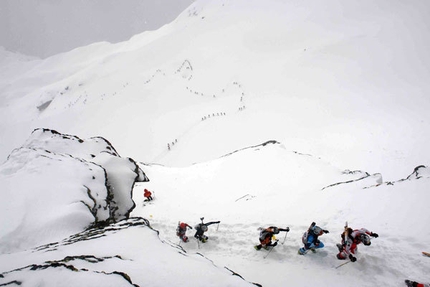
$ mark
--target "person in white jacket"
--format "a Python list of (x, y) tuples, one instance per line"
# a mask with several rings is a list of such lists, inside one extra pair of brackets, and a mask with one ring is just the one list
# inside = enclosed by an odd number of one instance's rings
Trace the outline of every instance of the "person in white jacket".
[(361, 243), (367, 246), (371, 245), (370, 237), (378, 238), (378, 234), (372, 232), (364, 228), (354, 230), (351, 228), (347, 228), (341, 236), (342, 240), (341, 244), (337, 244), (338, 250), (339, 248), (339, 252), (336, 257), (341, 260), (344, 260), (348, 258), (353, 262), (356, 262), (356, 257), (354, 257), (357, 251), (357, 245)]

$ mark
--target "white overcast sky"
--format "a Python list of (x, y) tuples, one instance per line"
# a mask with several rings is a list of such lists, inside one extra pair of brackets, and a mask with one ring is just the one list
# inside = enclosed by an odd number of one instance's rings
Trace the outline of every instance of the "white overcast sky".
[(171, 22), (195, 0), (0, 0), (0, 45), (7, 50), (44, 58), (48, 56), (100, 41), (108, 41), (113, 43), (127, 40), (134, 35), (149, 30), (155, 30), (163, 25)]

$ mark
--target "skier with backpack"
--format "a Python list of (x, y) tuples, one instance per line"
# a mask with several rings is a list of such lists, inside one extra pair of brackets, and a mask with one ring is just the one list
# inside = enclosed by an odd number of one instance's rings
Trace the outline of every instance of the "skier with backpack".
[(148, 189), (144, 189), (144, 194), (145, 200), (143, 201), (149, 201), (153, 200), (152, 195), (152, 194)]
[(176, 230), (176, 234), (183, 242), (187, 242), (189, 241), (187, 236), (186, 235), (187, 228), (192, 229), (192, 227), (186, 223), (182, 222), (179, 222)]
[(378, 234), (370, 231), (364, 228), (354, 230), (348, 226), (341, 235), (342, 240), (341, 244), (337, 244), (338, 250), (339, 248), (339, 252), (336, 257), (340, 260), (344, 260), (348, 258), (353, 262), (357, 260), (354, 256), (357, 250), (357, 245), (362, 243), (366, 246), (371, 245), (371, 241), (370, 237), (378, 238)]
[(304, 246), (298, 250), (298, 254), (303, 255), (305, 255), (310, 249), (312, 252), (316, 252), (315, 248), (316, 249), (323, 248), (324, 246), (323, 242), (322, 242), (317, 238), (320, 236), (324, 234), (325, 233), (329, 233), (329, 231), (321, 228), (322, 227), (316, 226), (316, 222), (312, 222), (312, 223), (306, 232), (303, 234), (302, 239)]
[(267, 248), (271, 246), (274, 247), (277, 245), (277, 239), (273, 244), (272, 242), (272, 238), (275, 234), (279, 234), (280, 230), (281, 231), (289, 232), (289, 227), (284, 228), (286, 229), (275, 227), (276, 226), (271, 226), (267, 228), (261, 228), (260, 234), (259, 238), (260, 244), (253, 247), (257, 250), (259, 250), (262, 248), (269, 249)]
[(200, 217), (201, 222), (195, 226), (196, 232), (194, 236), (195, 238), (203, 243), (205, 243), (208, 239), (208, 238), (205, 234), (204, 236), (204, 232), (208, 231), (208, 226), (214, 224), (219, 224), (220, 222), (221, 221), (216, 221), (205, 223), (203, 222), (204, 218), (203, 216), (201, 219)]

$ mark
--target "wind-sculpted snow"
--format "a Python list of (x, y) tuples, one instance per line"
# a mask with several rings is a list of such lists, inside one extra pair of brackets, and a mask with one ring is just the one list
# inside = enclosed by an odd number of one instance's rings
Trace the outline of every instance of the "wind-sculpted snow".
[(422, 165), (417, 166), (411, 174), (405, 178), (400, 179), (396, 181), (392, 181), (384, 182), (381, 173), (377, 173), (370, 175), (369, 173), (361, 171), (354, 171), (346, 170), (342, 174), (351, 175), (355, 178), (350, 179), (350, 180), (334, 183), (322, 188), (322, 190), (329, 188), (346, 184), (350, 184), (353, 183), (356, 187), (360, 187), (364, 189), (369, 188), (376, 187), (382, 185), (382, 184), (387, 185), (393, 185), (397, 183), (409, 180), (417, 180), (423, 178), (430, 178), (430, 172), (426, 166)]
[[(252, 286), (242, 276), (228, 268), (223, 269), (215, 265), (212, 261), (201, 254), (189, 254), (179, 246), (160, 239), (158, 230), (153, 229), (148, 219), (134, 217), (102, 227), (93, 227), (60, 241), (44, 245), (20, 254), (11, 254), (8, 258), (0, 257), (0, 265), (4, 268), (0, 272), (0, 286), (9, 285), (17, 285), (28, 287), (43, 285), (48, 287), (65, 286), (208, 286)], [(192, 281), (182, 275), (188, 273), (192, 274), (196, 269), (206, 276), (193, 276)], [(7, 259), (12, 259), (7, 269), (3, 265)], [(105, 249), (104, 245), (110, 245), (110, 249)], [(19, 257), (25, 254), (25, 259)]]
[[(131, 158), (122, 158), (108, 141), (100, 137), (83, 140), (75, 136), (61, 134), (55, 131), (46, 129), (36, 129), (23, 146), (14, 150), (0, 169), (0, 182), (4, 192), (0, 209), (8, 211), (0, 218), (2, 229), (0, 234), (1, 252), (6, 252), (10, 249), (16, 249), (27, 248), (43, 242), (59, 239), (82, 230), (91, 225), (99, 225), (117, 221), (128, 217), (135, 206), (132, 196), (132, 190), (135, 182), (149, 180), (136, 163)], [(45, 229), (51, 230), (48, 234)]]
[(406, 179), (419, 179), (423, 177), (425, 178), (429, 178), (430, 176), (430, 171), (427, 166), (421, 165), (415, 168), (412, 174), (407, 177)]

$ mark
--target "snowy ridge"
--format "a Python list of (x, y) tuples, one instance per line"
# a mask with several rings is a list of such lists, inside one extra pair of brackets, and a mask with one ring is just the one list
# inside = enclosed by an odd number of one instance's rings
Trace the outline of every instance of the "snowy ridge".
[[(193, 284), (212, 286), (252, 286), (240, 276), (227, 268), (228, 272), (216, 266), (202, 254), (190, 255), (178, 245), (172, 245), (157, 238), (159, 232), (152, 228), (148, 220), (141, 218), (131, 218), (100, 228), (90, 228), (61, 241), (52, 243), (38, 247), (33, 250), (7, 255), (9, 262), (9, 270), (0, 274), (0, 283), (5, 284), (15, 284), (23, 286), (31, 286), (42, 283), (46, 286), (90, 286), (96, 283), (105, 286), (144, 286), (148, 283), (152, 286), (165, 286), (165, 284), (179, 286), (189, 286), (189, 281), (184, 275), (187, 270), (177, 266), (186, 262), (188, 268), (198, 268), (205, 276), (191, 278)], [(110, 249), (108, 253), (101, 251), (99, 247), (109, 243)], [(165, 265), (163, 269), (154, 270), (152, 266), (161, 264)], [(172, 276), (166, 277), (164, 273), (168, 273)], [(28, 262), (26, 266), (21, 266), (24, 262)], [(126, 251), (120, 246), (127, 246)], [(66, 256), (61, 259), (55, 256)], [(207, 280), (214, 283), (203, 283)], [(169, 257), (168, 264), (164, 261)], [(141, 272), (146, 269), (151, 272)], [(83, 254), (78, 252), (88, 252)], [(61, 273), (61, 277), (56, 276)], [(216, 283), (221, 279), (221, 283)]]
[[(128, 218), (135, 205), (131, 197), (135, 181), (149, 181), (144, 173), (132, 159), (126, 158), (121, 158), (110, 143), (101, 137), (83, 140), (75, 136), (61, 134), (53, 130), (43, 129), (36, 129), (22, 147), (14, 150), (0, 169), (2, 185), (6, 188), (8, 201), (3, 201), (2, 208), (8, 212), (1, 219), (4, 226), (1, 235), (3, 252), (22, 244), (21, 248), (26, 248), (54, 238), (62, 237), (69, 233), (76, 232), (92, 224), (102, 224)], [(59, 223), (61, 227), (55, 229), (55, 235), (46, 234), (42, 230), (48, 226), (56, 227)], [(27, 238), (28, 229), (32, 231), (32, 236)], [(61, 221), (70, 222), (70, 225), (62, 225)]]

